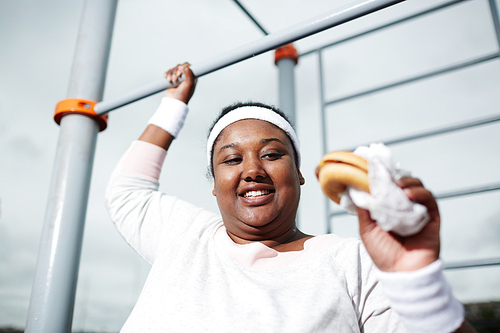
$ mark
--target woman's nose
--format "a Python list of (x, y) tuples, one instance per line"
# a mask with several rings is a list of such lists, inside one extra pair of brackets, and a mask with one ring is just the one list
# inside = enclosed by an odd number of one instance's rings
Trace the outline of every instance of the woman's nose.
[(249, 180), (254, 180), (258, 178), (259, 177), (265, 178), (267, 175), (263, 167), (262, 161), (258, 158), (254, 157), (249, 157), (244, 160), (242, 164), (243, 167), (242, 178), (248, 181)]

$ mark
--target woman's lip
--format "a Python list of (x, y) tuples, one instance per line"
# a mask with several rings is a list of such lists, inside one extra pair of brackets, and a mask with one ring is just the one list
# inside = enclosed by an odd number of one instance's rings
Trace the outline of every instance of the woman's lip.
[(274, 197), (275, 192), (270, 192), (269, 194), (257, 196), (255, 197), (247, 197), (239, 196), (239, 199), (245, 204), (251, 206), (259, 206), (264, 205), (272, 201)]

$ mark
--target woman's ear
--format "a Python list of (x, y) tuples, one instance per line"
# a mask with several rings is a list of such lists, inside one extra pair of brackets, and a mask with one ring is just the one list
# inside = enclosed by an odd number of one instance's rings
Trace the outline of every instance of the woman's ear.
[(215, 184), (214, 182), (214, 187), (212, 191), (213, 196), (216, 196)]
[(305, 178), (303, 177), (299, 168), (297, 168), (297, 170), (299, 178), (300, 185), (304, 185), (305, 183)]

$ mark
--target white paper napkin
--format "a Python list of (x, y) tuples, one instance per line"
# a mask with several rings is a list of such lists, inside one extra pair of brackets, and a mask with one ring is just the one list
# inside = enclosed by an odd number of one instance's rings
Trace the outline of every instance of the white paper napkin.
[(393, 161), (392, 154), (389, 148), (382, 144), (376, 143), (369, 146), (360, 146), (353, 153), (368, 161), (368, 174), (370, 182), (370, 194), (363, 191), (348, 187), (347, 191), (341, 196), (340, 206), (346, 209), (353, 214), (357, 214), (355, 206), (369, 210), (371, 216), (384, 231), (392, 231), (402, 236), (409, 236), (418, 233), (425, 225), (429, 220), (426, 207), (420, 204), (411, 202), (400, 188), (393, 181), (405, 176), (410, 176), (409, 172), (400, 169)]

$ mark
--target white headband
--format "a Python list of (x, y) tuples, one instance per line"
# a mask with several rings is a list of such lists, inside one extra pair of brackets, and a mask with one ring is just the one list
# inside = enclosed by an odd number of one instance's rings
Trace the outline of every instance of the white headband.
[(267, 108), (255, 106), (243, 106), (231, 111), (219, 119), (213, 128), (209, 136), (207, 143), (207, 157), (209, 168), (211, 165), (211, 158), (215, 141), (222, 131), (231, 124), (240, 120), (249, 119), (256, 119), (266, 121), (278, 127), (286, 133), (291, 140), (296, 152), (297, 156), (298, 167), (300, 167), (301, 160), (300, 155), (299, 142), (296, 134), (294, 130), (287, 120), (285, 119), (277, 113)]

